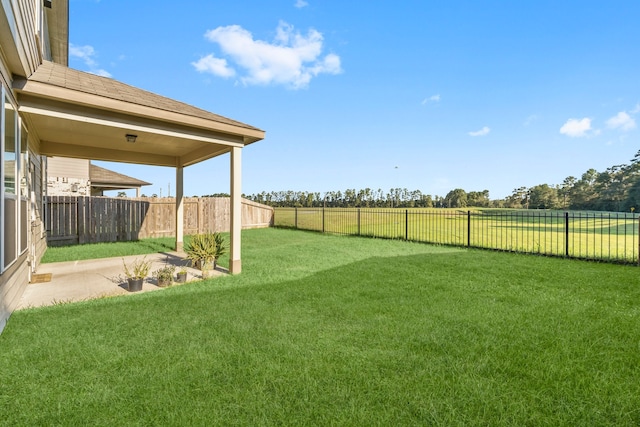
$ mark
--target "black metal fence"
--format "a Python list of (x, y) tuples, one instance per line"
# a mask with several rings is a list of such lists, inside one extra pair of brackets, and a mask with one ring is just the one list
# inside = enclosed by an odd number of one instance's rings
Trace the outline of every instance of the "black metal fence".
[(355, 235), (439, 244), (471, 247), (623, 263), (640, 263), (640, 255), (638, 233), (640, 220), (637, 214), (601, 212), (571, 212), (528, 210), (498, 210), (392, 209), (343, 208), (275, 208), (274, 219), (275, 226), (347, 235)]

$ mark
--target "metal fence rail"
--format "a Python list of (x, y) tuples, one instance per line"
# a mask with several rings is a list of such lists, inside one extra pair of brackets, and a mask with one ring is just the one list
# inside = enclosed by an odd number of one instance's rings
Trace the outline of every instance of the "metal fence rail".
[(481, 248), (622, 263), (640, 263), (640, 257), (638, 232), (640, 220), (637, 214), (601, 212), (570, 212), (527, 210), (466, 210), (334, 208), (274, 208), (274, 226), (345, 235), (355, 235), (449, 245)]

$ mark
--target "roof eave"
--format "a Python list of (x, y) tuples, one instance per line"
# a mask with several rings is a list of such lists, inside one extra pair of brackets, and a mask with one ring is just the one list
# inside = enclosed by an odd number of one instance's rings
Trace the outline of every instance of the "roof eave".
[(50, 8), (45, 8), (49, 33), (49, 43), (53, 62), (63, 65), (68, 65), (69, 28), (69, 7), (68, 0), (54, 0)]
[(131, 103), (65, 88), (25, 79), (14, 79), (13, 88), (17, 93), (50, 100), (58, 101), (83, 107), (91, 107), (100, 106), (100, 109), (155, 120), (194, 127), (205, 130), (240, 136), (245, 139), (245, 145), (264, 139), (265, 132), (257, 128), (240, 126), (223, 123), (192, 116)]

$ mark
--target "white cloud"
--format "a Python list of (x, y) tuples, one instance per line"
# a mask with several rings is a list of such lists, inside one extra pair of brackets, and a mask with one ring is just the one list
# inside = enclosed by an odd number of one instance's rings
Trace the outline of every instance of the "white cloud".
[(630, 115), (624, 111), (622, 111), (615, 116), (608, 119), (606, 123), (609, 128), (614, 129), (619, 129), (623, 131), (631, 130), (636, 128), (636, 123), (634, 119)]
[(88, 72), (97, 75), (111, 78), (112, 76), (109, 72), (103, 69), (98, 68), (98, 64), (95, 60), (94, 57), (96, 53), (94, 48), (90, 45), (80, 46), (69, 44), (69, 56), (76, 58), (84, 62), (87, 67), (90, 68)]
[(438, 103), (439, 102), (441, 98), (440, 94), (436, 94), (424, 99), (421, 104), (424, 105), (425, 105), (430, 102)]
[(236, 73), (234, 69), (228, 66), (226, 59), (217, 58), (212, 54), (210, 54), (191, 64), (200, 72), (208, 72), (215, 75), (226, 78), (235, 76)]
[(635, 114), (640, 113), (640, 103), (639, 103), (631, 110), (631, 114)]
[(597, 131), (592, 129), (591, 124), (591, 118), (584, 118), (582, 119), (569, 119), (560, 129), (560, 133), (566, 135), (570, 137), (584, 137), (600, 133)]
[(296, 0), (295, 4), (293, 5), (297, 8), (303, 8), (307, 6), (308, 6), (308, 2), (304, 0)]
[(112, 78), (112, 75), (107, 71), (103, 69), (96, 69), (89, 71), (89, 73), (104, 77)]
[(76, 58), (81, 59), (86, 65), (90, 66), (94, 66), (96, 63), (93, 57), (95, 55), (95, 51), (93, 47), (89, 45), (81, 46), (77, 46), (69, 43), (69, 55)]
[[(260, 40), (255, 40), (250, 32), (237, 25), (221, 27), (205, 32), (205, 36), (209, 41), (218, 44), (223, 54), (227, 55), (236, 66), (236, 70), (241, 69), (245, 72), (239, 78), (244, 85), (257, 85), (280, 84), (295, 89), (307, 87), (312, 78), (320, 74), (338, 74), (342, 72), (340, 57), (334, 54), (328, 54), (322, 57), (323, 35), (311, 28), (305, 36), (294, 30), (293, 26), (281, 21), (276, 30), (275, 40), (271, 43)], [(200, 72), (208, 72), (226, 77), (231, 73), (232, 67), (212, 55), (208, 55), (199, 61), (191, 64)]]
[(484, 136), (490, 133), (490, 128), (486, 126), (483, 127), (483, 128), (477, 131), (468, 132), (468, 135), (473, 136), (471, 137)]

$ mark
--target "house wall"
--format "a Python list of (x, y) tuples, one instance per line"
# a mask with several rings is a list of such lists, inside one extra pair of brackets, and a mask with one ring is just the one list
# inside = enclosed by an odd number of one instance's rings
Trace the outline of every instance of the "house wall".
[(78, 159), (59, 157), (51, 157), (47, 159), (47, 165), (48, 177), (65, 177), (89, 180), (90, 176), (90, 161), (85, 159)]
[(0, 332), (2, 331), (11, 313), (16, 309), (23, 292), (29, 281), (29, 270), (27, 264), (28, 253), (25, 253), (18, 258), (18, 262), (14, 263), (11, 267), (4, 271), (0, 279)]
[(0, 40), (2, 40), (2, 55), (5, 62), (14, 74), (27, 77), (40, 65), (42, 59), (41, 46), (48, 45), (45, 32), (46, 22), (44, 7), (42, 1), (30, 0), (1, 0), (0, 5)]
[(47, 194), (53, 196), (91, 196), (90, 168), (90, 161), (85, 159), (78, 159), (58, 157), (52, 157), (47, 159)]
[[(0, 164), (0, 198), (2, 202), (0, 213), (0, 224), (2, 228), (0, 234), (0, 273), (0, 333), (4, 327), (11, 313), (17, 306), (32, 273), (46, 249), (46, 237), (42, 219), (43, 177), (46, 172), (43, 159), (39, 154), (39, 142), (29, 131), (29, 123), (18, 115), (16, 131), (11, 130), (15, 123), (6, 120), (6, 112), (14, 114), (19, 108), (12, 90), (13, 76), (30, 76), (48, 53), (41, 53), (42, 46), (47, 45), (46, 26), (46, 20), (42, 0), (0, 0), (0, 104), (0, 150), (2, 157)], [(11, 151), (13, 144), (18, 148), (15, 156)]]
[(29, 174), (30, 180), (30, 234), (30, 251), (29, 262), (32, 272), (36, 271), (41, 259), (47, 248), (45, 220), (45, 186), (46, 176), (45, 171), (46, 159), (42, 156), (37, 155), (35, 152), (30, 152), (30, 170)]

